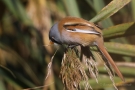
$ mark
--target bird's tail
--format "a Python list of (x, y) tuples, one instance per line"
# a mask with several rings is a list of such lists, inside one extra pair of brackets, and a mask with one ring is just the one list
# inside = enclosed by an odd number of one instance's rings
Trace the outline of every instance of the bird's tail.
[(112, 71), (110, 67), (110, 64), (112, 66), (114, 70), (120, 78), (124, 81), (125, 81), (123, 76), (118, 68), (113, 60), (109, 54), (106, 50), (103, 44), (103, 40), (98, 40), (96, 44), (97, 47), (102, 56), (103, 59), (107, 66), (109, 66), (109, 69)]

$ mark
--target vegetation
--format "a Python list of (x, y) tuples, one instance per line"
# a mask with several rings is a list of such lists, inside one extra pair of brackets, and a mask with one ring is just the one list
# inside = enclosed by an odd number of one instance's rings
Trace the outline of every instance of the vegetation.
[[(53, 59), (52, 67), (50, 67), (51, 73), (46, 80), (48, 65), (49, 61), (50, 63), (51, 58), (55, 52), (59, 45), (50, 46), (46, 46), (49, 42), (48, 34), (49, 30), (53, 24), (61, 19), (66, 16), (71, 16), (80, 17), (95, 23), (103, 28), (103, 33), (106, 47), (108, 51), (120, 69), (125, 78), (126, 82), (122, 82), (117, 76), (113, 78), (119, 90), (134, 90), (135, 88), (135, 70), (134, 72), (135, 64), (135, 42), (134, 38), (135, 32), (135, 0), (76, 0), (0, 0), (0, 90), (20, 90), (25, 89), (30, 90), (30, 88), (37, 90), (63, 90), (63, 86), (62, 81), (59, 77), (60, 72), (61, 68), (61, 63), (64, 51), (64, 49), (61, 45)], [(103, 89), (109, 89), (113, 90), (114, 88), (110, 80), (106, 70), (104, 68), (103, 64), (99, 59), (98, 64), (99, 75), (98, 79), (99, 83), (96, 83), (96, 80), (92, 78), (89, 78), (89, 82), (91, 86), (94, 90)]]

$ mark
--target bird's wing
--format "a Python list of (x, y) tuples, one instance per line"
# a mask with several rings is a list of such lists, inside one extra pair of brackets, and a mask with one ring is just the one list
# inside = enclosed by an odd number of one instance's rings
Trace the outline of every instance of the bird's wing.
[(71, 16), (67, 17), (61, 21), (61, 24), (63, 24), (63, 26), (65, 29), (66, 30), (69, 32), (75, 32), (82, 33), (95, 34), (99, 34), (97, 35), (102, 34), (102, 31), (99, 29), (101, 28), (99, 28), (93, 23), (83, 19), (75, 17), (69, 17)]
[(98, 31), (94, 28), (94, 27), (82, 25), (74, 25), (76, 26), (72, 25), (68, 25), (70, 26), (66, 26), (64, 27), (66, 31), (67, 30), (69, 32), (73, 32), (74, 33), (75, 32), (80, 33), (93, 34), (100, 35), (102, 33)]
[(94, 30), (90, 30), (82, 29), (75, 28), (73, 29), (65, 29), (69, 32), (76, 32), (81, 33), (94, 34), (102, 34)]

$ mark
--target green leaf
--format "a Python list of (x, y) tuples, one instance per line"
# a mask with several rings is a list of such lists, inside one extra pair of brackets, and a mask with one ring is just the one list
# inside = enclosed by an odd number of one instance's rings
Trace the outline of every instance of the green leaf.
[(75, 0), (63, 0), (63, 2), (65, 5), (65, 7), (67, 11), (68, 15), (77, 17), (81, 17), (77, 3), (77, 1)]
[[(119, 67), (120, 70), (123, 75), (127, 76), (131, 76), (135, 77), (134, 67), (128, 67), (122, 66), (124, 67)], [(104, 66), (103, 65), (98, 67), (99, 72), (106, 73), (107, 73), (107, 72)]]
[(9, 10), (15, 17), (16, 18), (21, 21), (26, 25), (32, 25), (32, 22), (31, 21), (28, 17), (24, 8), (20, 2), (20, 0), (2, 0)]
[(111, 42), (110, 43), (106, 42), (104, 43), (106, 48), (107, 48), (107, 51), (112, 53), (124, 55), (129, 56), (135, 56), (135, 45), (123, 44)]
[[(104, 74), (102, 77), (102, 74), (99, 74), (98, 79), (98, 84), (95, 79), (90, 79), (89, 82), (91, 86), (94, 90), (97, 89), (105, 88), (109, 87), (113, 87), (113, 85), (109, 77), (109, 75), (105, 76)], [(119, 67), (120, 70), (123, 75), (125, 76), (130, 76), (130, 78), (126, 78), (126, 77), (125, 78), (126, 83), (134, 82), (135, 79), (134, 78), (135, 74), (134, 69), (134, 67)], [(116, 86), (120, 86), (124, 84), (125, 82), (124, 82), (118, 77), (116, 76), (112, 79), (114, 79)], [(98, 68), (99, 73), (107, 73), (106, 69), (105, 69), (104, 65), (99, 65)]]
[[(108, 77), (102, 76), (101, 78), (99, 75), (98, 80), (98, 84), (95, 79), (91, 79), (89, 80), (89, 84), (90, 84), (93, 90), (98, 89), (107, 88), (111, 87), (114, 88), (112, 83), (108, 75)], [(116, 86), (119, 86), (124, 85), (124, 82), (121, 81), (119, 77), (114, 77), (114, 79)], [(125, 78), (127, 83), (134, 82), (134, 79), (132, 78)], [(83, 85), (81, 82), (82, 88), (83, 89), (84, 89)]]
[(108, 38), (114, 38), (122, 36), (120, 37), (124, 36), (123, 37), (131, 35), (129, 36), (134, 35), (135, 35), (135, 22), (129, 22), (131, 23), (127, 23), (121, 24), (107, 28), (103, 30), (103, 35), (105, 39)]
[(135, 21), (135, 0), (132, 0), (131, 2), (131, 6), (132, 16)]
[[(94, 0), (93, 3), (94, 3), (94, 7), (97, 13), (100, 11), (101, 11), (101, 10), (105, 5), (104, 0)], [(101, 21), (102, 27), (106, 28), (110, 26), (113, 26), (113, 22), (112, 22), (111, 18), (107, 18), (106, 20)]]
[(109, 17), (114, 14), (123, 7), (128, 4), (131, 0), (114, 0), (111, 2), (98, 13), (100, 14), (98, 14), (93, 18), (89, 21), (93, 22), (98, 22), (103, 20)]
[(2, 77), (0, 77), (0, 90), (6, 90), (5, 85), (4, 87), (4, 82)]

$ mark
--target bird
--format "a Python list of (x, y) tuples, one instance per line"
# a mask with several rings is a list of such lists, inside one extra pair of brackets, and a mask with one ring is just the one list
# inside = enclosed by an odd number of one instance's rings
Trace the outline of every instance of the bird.
[(72, 48), (78, 46), (82, 46), (80, 47), (84, 50), (81, 51), (83, 51), (85, 55), (89, 57), (91, 54), (91, 52), (89, 50), (89, 46), (96, 46), (98, 51), (100, 52), (103, 58), (103, 59), (107, 65), (111, 65), (114, 70), (119, 77), (124, 81), (124, 78), (122, 74), (113, 60), (107, 51), (104, 45), (103, 34), (100, 28), (93, 23), (88, 21), (81, 18), (69, 16), (68, 16), (62, 19), (58, 22), (54, 24), (51, 28), (49, 32), (49, 38), (51, 43), (56, 43), (60, 45), (68, 45), (69, 48)]

